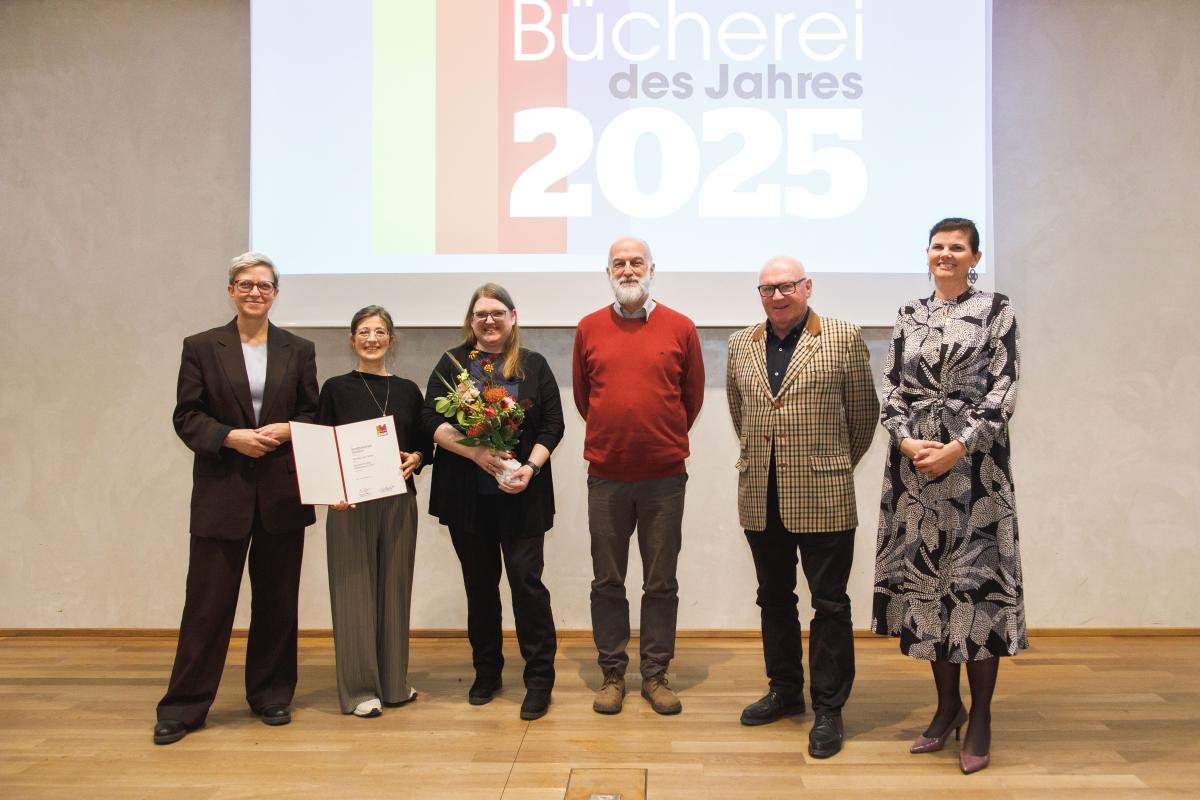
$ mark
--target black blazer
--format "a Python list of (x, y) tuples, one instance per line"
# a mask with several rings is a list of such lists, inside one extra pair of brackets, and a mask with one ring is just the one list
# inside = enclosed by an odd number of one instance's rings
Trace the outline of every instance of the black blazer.
[(173, 421), (178, 436), (194, 453), (190, 533), (204, 538), (237, 539), (250, 535), (256, 508), (264, 529), (282, 532), (300, 530), (316, 521), (312, 506), (301, 505), (290, 442), (255, 460), (221, 445), (228, 433), (235, 428), (256, 428), (266, 424), (291, 421), (312, 422), (316, 416), (318, 395), (314, 345), (309, 341), (269, 324), (267, 348), (268, 359), (261, 420), (255, 420), (244, 358), (235, 319), (226, 325), (184, 339)]
[[(519, 442), (513, 454), (522, 463), (528, 458), (535, 444), (541, 444), (552, 452), (564, 434), (564, 420), (558, 385), (544, 357), (538, 353), (522, 348), (521, 354), (525, 377), (519, 384), (519, 398), (532, 400), (532, 405), (526, 409)], [(477, 495), (477, 467), (474, 462), (437, 446), (434, 455), (429, 510), (442, 524), (453, 527), (470, 527), (474, 526)], [(551, 462), (547, 461), (539, 474), (532, 478), (525, 491), (511, 497), (517, 504), (520, 522), (519, 534), (526, 536), (540, 535), (552, 527), (555, 512)], [(442, 375), (452, 383), (458, 371), (445, 353), (430, 375), (425, 397), (422, 421), (430, 436), (442, 423), (450, 421), (435, 409), (436, 400), (447, 392), (438, 375)], [(450, 351), (462, 364), (466, 365), (468, 348), (461, 346)]]

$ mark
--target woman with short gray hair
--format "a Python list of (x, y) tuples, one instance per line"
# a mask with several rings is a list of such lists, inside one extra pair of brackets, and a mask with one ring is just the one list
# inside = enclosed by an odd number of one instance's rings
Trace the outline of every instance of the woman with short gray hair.
[(237, 316), (225, 325), (184, 339), (173, 421), (178, 436), (194, 452), (190, 552), (185, 599), (174, 666), (167, 691), (158, 706), (153, 736), (155, 744), (172, 744), (203, 725), (216, 693), (228, 648), (244, 565), (248, 559), (253, 599), (245, 668), (246, 700), (267, 725), (287, 725), (297, 677), (297, 604), (305, 527), (314, 521), (313, 509), (300, 502), (291, 447), (290, 421), (312, 422), (318, 406), (314, 344), (268, 323), (268, 314), (279, 292), (279, 274), (269, 257), (251, 251), (232, 260), (226, 288)]

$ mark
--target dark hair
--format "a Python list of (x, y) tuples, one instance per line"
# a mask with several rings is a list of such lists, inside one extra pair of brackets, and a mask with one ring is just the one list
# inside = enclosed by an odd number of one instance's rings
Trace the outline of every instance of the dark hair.
[(972, 253), (979, 253), (980, 237), (977, 227), (972, 220), (964, 218), (946, 218), (935, 224), (931, 229), (929, 235), (929, 243), (937, 233), (949, 231), (960, 231), (968, 233)]
[[(472, 324), (475, 304), (481, 297), (498, 300), (511, 312), (515, 310), (515, 304), (506, 289), (496, 283), (486, 283), (477, 288), (472, 295), (467, 308), (463, 325), (464, 345), (469, 348), (475, 348), (477, 341)], [(519, 327), (514, 319), (510, 334), (503, 348), (504, 361), (502, 369), (506, 379), (524, 380), (525, 375), (521, 364), (520, 351), (520, 336)]]
[(384, 322), (390, 339), (394, 334), (394, 327), (392, 318), (389, 312), (379, 305), (369, 305), (356, 312), (352, 318), (350, 325), (350, 332), (352, 337), (356, 334), (359, 323), (365, 319), (374, 316), (379, 316)]

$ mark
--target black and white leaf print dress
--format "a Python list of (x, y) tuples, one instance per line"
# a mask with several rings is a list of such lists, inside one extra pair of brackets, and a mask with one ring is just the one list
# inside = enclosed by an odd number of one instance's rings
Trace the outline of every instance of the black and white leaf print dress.
[[(1012, 306), (1005, 295), (970, 290), (953, 300), (921, 299), (903, 307), (897, 317), (885, 370), (882, 424), (892, 434), (883, 483), (877, 545), (872, 630), (899, 637), (902, 652), (912, 657), (961, 663), (1012, 654), (1028, 646), (1008, 426), (1015, 405), (1019, 372), (1019, 338)], [(933, 480), (921, 475), (897, 445), (905, 438), (964, 443), (967, 453), (947, 474)]]

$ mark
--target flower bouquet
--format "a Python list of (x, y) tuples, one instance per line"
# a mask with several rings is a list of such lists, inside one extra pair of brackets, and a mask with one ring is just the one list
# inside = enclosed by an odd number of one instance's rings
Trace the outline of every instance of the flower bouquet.
[[(496, 384), (491, 377), (494, 371), (494, 357), (484, 357), (482, 370), (488, 376), (480, 386), (471, 377), (469, 371), (452, 354), (446, 353), (458, 371), (453, 382), (439, 373), (439, 378), (449, 391), (435, 401), (435, 409), (453, 422), (465, 436), (457, 442), (465, 446), (483, 446), (495, 452), (512, 454), (518, 443), (520, 428), (523, 422), (528, 401), (518, 403), (504, 386)], [(497, 483), (506, 483), (520, 466), (519, 462), (510, 457), (504, 459), (505, 471), (496, 477)], [(479, 351), (473, 349), (468, 355), (473, 360), (479, 357)]]

